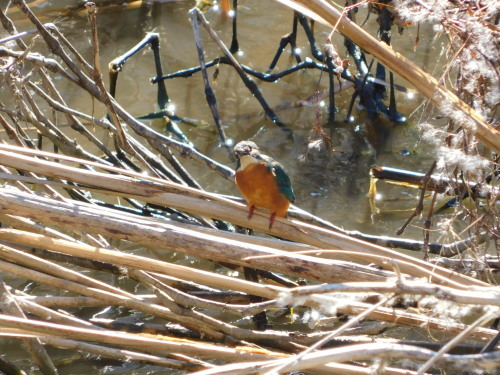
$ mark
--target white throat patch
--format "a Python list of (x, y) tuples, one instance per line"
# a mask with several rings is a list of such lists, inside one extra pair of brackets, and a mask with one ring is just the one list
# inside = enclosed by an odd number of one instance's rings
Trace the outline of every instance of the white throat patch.
[(240, 163), (240, 167), (236, 170), (238, 171), (243, 170), (247, 167), (252, 164), (258, 163), (259, 162), (257, 159), (250, 155), (244, 155), (239, 158)]

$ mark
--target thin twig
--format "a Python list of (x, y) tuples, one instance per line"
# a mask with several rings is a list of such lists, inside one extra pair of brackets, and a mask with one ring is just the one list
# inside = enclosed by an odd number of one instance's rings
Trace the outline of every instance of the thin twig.
[(422, 187), (421, 189), (419, 201), (414, 211), (400, 229), (398, 229), (396, 233), (400, 236), (406, 228), (416, 216), (420, 215), (423, 209), (424, 204), (423, 203), (428, 182), (430, 181), (432, 174), (438, 162), (434, 161), (429, 170), (426, 174), (422, 179), (422, 184), (421, 182)]
[(493, 319), (498, 318), (498, 313), (488, 312), (479, 318), (465, 330), (456, 336), (452, 339), (445, 345), (431, 358), (418, 369), (417, 375), (421, 375), (425, 373), (435, 363), (441, 359), (446, 352), (447, 352), (466, 337), (474, 330), (478, 327)]

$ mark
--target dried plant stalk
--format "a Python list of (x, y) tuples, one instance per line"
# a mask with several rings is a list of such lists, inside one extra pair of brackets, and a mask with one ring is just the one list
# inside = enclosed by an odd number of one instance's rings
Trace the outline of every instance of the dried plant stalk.
[[(148, 183), (118, 175), (111, 175), (98, 172), (91, 172), (47, 161), (42, 162), (34, 158), (25, 157), (8, 151), (2, 151), (0, 145), (0, 151), (5, 165), (42, 174), (47, 176), (61, 178), (96, 188), (109, 194), (125, 196), (146, 201), (164, 206), (173, 207), (202, 216), (207, 215), (232, 222), (242, 226), (247, 226), (301, 243), (321, 248), (336, 248), (354, 250), (393, 259), (402, 271), (417, 277), (425, 277), (458, 287), (468, 285), (487, 285), (475, 279), (470, 278), (429, 263), (377, 245), (372, 244), (321, 228), (306, 224), (279, 218), (272, 232), (268, 228), (268, 216), (258, 211), (250, 222), (244, 213), (246, 209), (244, 205), (230, 201), (215, 194), (200, 191), (170, 182), (150, 178)], [(186, 228), (183, 233), (191, 233), (191, 238), (199, 237), (205, 244), (204, 250), (197, 254), (223, 261), (219, 251), (219, 239), (215, 239), (213, 251), (209, 257), (206, 245), (212, 233), (204, 235), (198, 231), (193, 233)], [(266, 262), (261, 256), (277, 256), (271, 252), (265, 253), (248, 253), (244, 248), (233, 249), (243, 259), (239, 264), (248, 265), (244, 258), (252, 259), (254, 265), (261, 261)], [(181, 238), (169, 236), (172, 248), (184, 249), (184, 251), (193, 251), (200, 248), (199, 245), (185, 243), (187, 237), (183, 234)], [(75, 224), (79, 221), (81, 226), (89, 226), (83, 216), (77, 217), (71, 214), (72, 209), (68, 208), (67, 214), (73, 218)], [(40, 200), (29, 208), (25, 207), (24, 215), (34, 214), (37, 205), (39, 210), (44, 200)], [(96, 225), (95, 230), (100, 233), (117, 237), (117, 233), (110, 233), (101, 223)], [(280, 263), (275, 259), (266, 261), (268, 266), (280, 267)], [(148, 236), (139, 242), (153, 245), (153, 236)], [(383, 260), (377, 264), (384, 267), (393, 268)], [(305, 268), (319, 275), (325, 275), (323, 271)], [(21, 212), (21, 206), (12, 208), (10, 213)], [(63, 210), (63, 203), (56, 208), (46, 204), (47, 208)], [(41, 216), (48, 220), (54, 216), (47, 216), (39, 211)], [(342, 277), (342, 272), (340, 267), (336, 276)], [(351, 270), (345, 270), (345, 274), (351, 275)], [(11, 203), (21, 203), (16, 198)], [(292, 268), (283, 262), (282, 266)], [(9, 213), (5, 202), (5, 212)], [(129, 217), (133, 222), (137, 218)], [(120, 169), (112, 168), (117, 173)], [(157, 239), (165, 244), (165, 240)], [(145, 237), (139, 233), (139, 237)], [(186, 246), (182, 246), (183, 240)]]
[[(387, 365), (391, 359), (407, 359), (423, 363), (420, 373), (432, 365), (451, 371), (492, 370), (500, 365), (498, 352), (487, 353), (498, 346), (496, 330), (484, 327), (498, 316), (499, 290), (495, 286), (390, 249), (350, 237), (344, 233), (309, 224), (306, 220), (278, 218), (272, 230), (268, 229), (268, 214), (258, 210), (250, 221), (246, 219), (247, 207), (236, 200), (200, 190), (173, 155), (172, 149), (196, 160), (231, 181), (235, 171), (211, 160), (192, 147), (157, 132), (132, 117), (107, 93), (100, 76), (95, 9), (89, 4), (94, 48), (94, 69), (53, 25), (43, 25), (21, 0), (14, 0), (36, 27), (51, 55), (45, 56), (35, 54), (17, 37), (18, 49), (0, 46), (0, 62), (8, 61), (9, 74), (5, 76), (16, 109), (0, 105), (0, 123), (13, 146), (0, 144), (0, 176), (8, 185), (0, 187), (0, 221), (5, 228), (0, 228), (0, 271), (4, 275), (34, 282), (57, 292), (68, 292), (76, 296), (52, 297), (28, 295), (8, 286), (9, 300), (15, 301), (23, 312), (37, 316), (36, 320), (0, 314), (1, 335), (36, 339), (41, 343), (119, 359), (153, 364), (203, 374), (241, 374), (284, 370), (323, 373), (367, 374), (379, 370), (391, 375), (411, 372)], [(296, 6), (339, 31), (418, 88), (429, 100), (449, 102), (473, 124), (466, 129), (494, 151), (500, 151), (499, 133), (448, 90), (384, 44), (378, 42), (324, 1), (279, 1)], [(183, 327), (182, 339), (164, 335), (175, 331), (169, 327), (157, 335), (124, 333), (111, 322), (89, 321), (42, 306), (70, 308), (116, 306), (121, 310)], [(114, 123), (69, 108), (50, 78), (49, 71), (104, 104)], [(435, 344), (431, 349), (381, 340), (376, 335), (390, 326), (455, 337), (446, 345)], [(284, 314), (281, 319), (292, 322), (295, 312), (310, 325), (307, 333), (283, 328), (279, 323), (264, 331), (248, 328), (248, 318), (263, 311)], [(164, 250), (219, 262), (232, 269), (231, 273), (201, 270), (195, 265), (174, 264)], [(37, 144), (26, 135), (22, 123), (32, 124), (51, 144), (60, 148), (64, 155), (34, 150)], [(485, 353), (458, 355), (445, 353), (467, 334)], [(109, 149), (89, 128), (90, 123), (119, 138), (125, 152)], [(281, 238), (259, 237), (214, 229), (223, 221)], [(262, 280), (247, 281), (241, 278), (240, 267), (258, 268)], [(161, 208), (161, 219), (136, 214), (148, 205)], [(128, 246), (149, 247), (154, 256), (129, 254)], [(106, 271), (127, 282), (119, 285), (97, 279)], [(337, 336), (350, 334), (347, 328), (362, 323), (355, 330), (366, 335), (359, 340)], [(372, 363), (374, 357), (381, 359), (378, 368), (336, 362), (356, 361)], [(99, 195), (118, 206), (106, 208), (90, 203)], [(92, 146), (83, 148), (73, 140), (72, 131), (90, 141)], [(16, 32), (12, 23), (0, 11), (0, 21), (11, 34)], [(174, 173), (143, 143), (147, 144), (173, 165)], [(376, 321), (375, 334), (362, 324), (365, 318)], [(60, 112), (72, 128), (56, 126)], [(222, 367), (193, 357), (230, 362)], [(337, 313), (351, 316), (345, 323), (337, 321)], [(319, 323), (314, 318), (316, 310), (324, 314)], [(322, 344), (338, 345), (342, 346), (323, 350)], [(90, 276), (81, 269), (100, 270)], [(126, 132), (121, 121), (136, 133)], [(487, 199), (498, 192), (493, 186)], [(33, 68), (25, 75), (21, 66)], [(255, 304), (253, 297), (267, 299)], [(135, 214), (120, 211), (135, 208)], [(296, 287), (302, 280), (310, 285)], [(151, 177), (133, 169), (148, 171)], [(143, 294), (147, 287), (155, 294)], [(474, 363), (474, 370), (462, 364)], [(406, 308), (407, 303), (421, 310)], [(95, 154), (104, 152), (106, 160)], [(41, 76), (41, 84), (32, 77)]]

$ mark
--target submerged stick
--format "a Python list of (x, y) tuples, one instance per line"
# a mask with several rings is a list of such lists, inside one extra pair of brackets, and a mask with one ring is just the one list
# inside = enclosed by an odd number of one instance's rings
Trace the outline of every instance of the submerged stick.
[[(500, 189), (496, 186), (487, 185), (478, 183), (468, 183), (434, 175), (431, 175), (425, 189), (453, 195), (461, 195), (465, 192), (471, 192), (473, 197), (487, 199), (500, 200)], [(422, 187), (422, 180), (425, 176), (425, 174), (388, 167), (376, 166), (370, 170), (370, 175), (376, 179), (383, 180), (393, 181), (410, 185), (414, 185), (418, 187)]]
[(244, 71), (239, 63), (234, 57), (229, 50), (217, 35), (203, 15), (197, 8), (193, 8), (192, 11), (196, 17), (209, 34), (233, 66), (245, 85), (260, 103), (266, 114), (271, 120), (274, 123), (284, 130), (290, 132), (289, 128), (279, 120), (279, 118), (266, 101), (257, 85)]
[(206, 99), (211, 111), (220, 137), (221, 141), (224, 146), (229, 146), (228, 140), (225, 134), (221, 121), (216, 97), (210, 84), (208, 76), (207, 69), (205, 61), (204, 51), (200, 31), (198, 17), (195, 11), (191, 9), (191, 19), (194, 32), (197, 51), (200, 64), (201, 71), (205, 88), (205, 93)]
[(304, 13), (308, 16), (332, 27), (336, 26), (339, 32), (356, 44), (362, 49), (370, 53), (378, 60), (395, 73), (413, 85), (440, 109), (444, 104), (450, 105), (451, 109), (447, 115), (451, 115), (455, 111), (465, 116), (471, 124), (463, 124), (467, 130), (474, 135), (493, 151), (500, 153), (500, 131), (486, 123), (480, 114), (463, 101), (455, 94), (440, 84), (437, 80), (399, 53), (395, 51), (385, 43), (377, 40), (366, 31), (339, 12), (330, 2), (323, 0), (276, 0), (287, 6)]

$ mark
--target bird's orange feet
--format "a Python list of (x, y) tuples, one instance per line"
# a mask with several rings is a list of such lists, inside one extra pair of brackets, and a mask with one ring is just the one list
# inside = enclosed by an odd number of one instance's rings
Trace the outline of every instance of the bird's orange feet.
[(276, 214), (276, 212), (274, 212), (273, 214), (272, 212), (270, 219), (269, 230), (273, 229), (272, 228), (272, 226), (275, 220)]
[(251, 206), (250, 207), (247, 218), (250, 219), (252, 218), (255, 208), (255, 206), (253, 205)]

